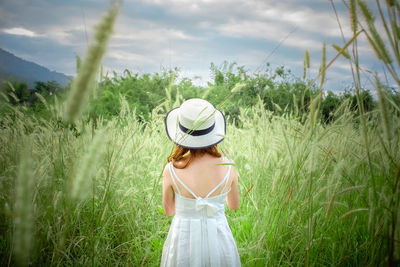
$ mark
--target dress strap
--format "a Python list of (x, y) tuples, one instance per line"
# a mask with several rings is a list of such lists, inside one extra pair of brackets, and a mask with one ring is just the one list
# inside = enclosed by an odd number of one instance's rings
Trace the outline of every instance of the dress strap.
[(181, 193), (178, 186), (176, 184), (175, 179), (190, 193), (197, 199), (198, 197), (183, 183), (177, 175), (174, 169), (172, 162), (170, 162), (169, 168), (171, 173), (172, 170), (171, 176), (175, 185), (176, 186), (179, 193), (180, 195)]
[(177, 189), (179, 194), (181, 194), (180, 190), (176, 183), (175, 178), (171, 170), (172, 166), (171, 167), (172, 163), (170, 162), (169, 166), (169, 170), (171, 178), (174, 184)]
[[(207, 195), (206, 198), (207, 198), (213, 193), (217, 190), (216, 189), (224, 183), (225, 183), (225, 186), (222, 188), (225, 189), (228, 179), (230, 175), (231, 165), (229, 165), (228, 170), (224, 177), (219, 184), (212, 189)], [(223, 191), (222, 189), (221, 194)]]
[[(220, 192), (220, 194), (222, 194), (226, 187), (227, 186), (231, 171), (232, 164), (231, 166), (230, 164), (225, 178), (226, 180), (225, 184), (224, 185)], [(229, 188), (229, 190), (228, 193), (230, 190)]]

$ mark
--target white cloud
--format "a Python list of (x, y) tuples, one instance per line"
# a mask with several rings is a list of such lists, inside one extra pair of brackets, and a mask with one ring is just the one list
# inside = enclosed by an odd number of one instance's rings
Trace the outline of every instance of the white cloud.
[(159, 65), (168, 58), (174, 59), (174, 61), (178, 61), (182, 60), (183, 56), (178, 54), (175, 50), (167, 48), (163, 49), (160, 49), (156, 51), (148, 51), (137, 53), (123, 49), (119, 48), (111, 47), (106, 55), (106, 60), (112, 60), (122, 65), (125, 64), (127, 67), (140, 66), (146, 67), (157, 66)]
[[(85, 30), (81, 25), (75, 25), (71, 24), (66, 26), (62, 25), (58, 25), (50, 26), (44, 30), (46, 36), (50, 39), (63, 45), (77, 47), (86, 47), (87, 45)], [(92, 32), (88, 30), (87, 35), (89, 42), (92, 38)]]
[(15, 28), (2, 29), (1, 31), (5, 33), (13, 35), (17, 35), (29, 37), (37, 37), (42, 36), (30, 30), (23, 28), (19, 27), (15, 27)]
[(288, 45), (294, 47), (300, 48), (303, 50), (317, 50), (321, 49), (322, 45), (322, 41), (317, 39), (312, 39), (311, 36), (306, 36), (298, 34), (296, 34), (289, 37), (285, 40), (284, 45)]
[[(257, 19), (270, 20), (277, 24), (286, 24), (292, 27), (296, 27), (303, 31), (334, 37), (341, 37), (336, 19), (333, 13), (329, 8), (329, 4), (327, 1), (327, 9), (323, 11), (321, 10), (315, 10), (311, 8), (299, 5), (291, 5), (286, 2), (282, 2), (273, 6), (270, 4), (264, 3), (253, 10)], [(347, 27), (346, 22), (342, 21), (342, 26), (346, 31)]]
[(249, 37), (267, 39), (277, 39), (277, 36), (282, 36), (282, 31), (278, 27), (274, 27), (273, 23), (269, 23), (257, 21), (236, 21), (232, 20), (224, 24), (217, 26), (217, 28), (222, 34), (235, 37)]
[(282, 41), (282, 45), (286, 45), (302, 49), (318, 49), (322, 46), (322, 42), (314, 39), (310, 36), (304, 33), (296, 33), (292, 32), (296, 29), (291, 29), (285, 25), (281, 25), (271, 22), (249, 21), (233, 21), (226, 24), (219, 26), (218, 29), (221, 33), (228, 36), (239, 37), (243, 37), (258, 38), (271, 41), (278, 42)]
[(148, 59), (146, 56), (139, 54), (129, 52), (121, 50), (115, 50), (107, 53), (107, 56), (114, 59), (128, 61), (138, 61), (142, 62), (144, 61), (148, 61)]
[(112, 36), (116, 39), (122, 41), (145, 41), (158, 42), (162, 43), (172, 39), (179, 40), (195, 40), (196, 38), (187, 34), (181, 30), (177, 29), (158, 27), (150, 29), (142, 29), (134, 27), (126, 27), (122, 26), (117, 28), (116, 33)]
[[(145, 3), (161, 6), (178, 16), (204, 17), (203, 21), (198, 25), (203, 28), (209, 26), (216, 26), (220, 27), (230, 23), (253, 20), (259, 23), (271, 24), (278, 28), (292, 28), (296, 27), (301, 31), (309, 32), (332, 37), (339, 37), (341, 36), (335, 16), (328, 1), (326, 1), (326, 10), (317, 10), (307, 6), (303, 2), (281, 1), (235, 0), (210, 1), (194, 0), (190, 1), (184, 0), (146, 0)], [(349, 24), (346, 16), (341, 22), (346, 37), (349, 37)]]

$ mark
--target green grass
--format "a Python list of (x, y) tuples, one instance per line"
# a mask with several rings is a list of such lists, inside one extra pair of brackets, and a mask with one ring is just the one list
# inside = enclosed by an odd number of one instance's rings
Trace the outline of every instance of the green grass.
[[(156, 266), (160, 262), (162, 246), (167, 234), (171, 218), (161, 213), (161, 171), (173, 146), (165, 135), (162, 117), (145, 124), (138, 122), (134, 113), (125, 107), (121, 115), (107, 122), (97, 121), (97, 128), (83, 121), (77, 122), (76, 131), (61, 127), (55, 121), (41, 121), (25, 114), (17, 108), (10, 108), (10, 112), (0, 119), (1, 133), (0, 153), (1, 261), (2, 265), (30, 262), (35, 265), (143, 265)], [(381, 130), (371, 124), (367, 129), (373, 175), (371, 174), (362, 137), (351, 114), (343, 112), (334, 124), (310, 126), (310, 119), (301, 124), (295, 116), (276, 116), (262, 108), (261, 102), (251, 110), (241, 112), (242, 129), (229, 124), (226, 139), (220, 147), (224, 154), (234, 160), (240, 176), (241, 205), (238, 211), (227, 210), (227, 217), (236, 240), (243, 265), (248, 266), (279, 265), (377, 265), (387, 263), (389, 250), (387, 239), (390, 232), (390, 212), (384, 207), (395, 208), (393, 198), (398, 196), (398, 185), (393, 189), (397, 167), (391, 162), (400, 162), (399, 135), (392, 135), (392, 160), (388, 159), (379, 140)], [(375, 185), (379, 199), (373, 198), (371, 179), (375, 179)], [(33, 218), (23, 221), (26, 225), (18, 225), (18, 219)], [(398, 133), (399, 120), (397, 116), (394, 131)], [(20, 183), (25, 180), (31, 179), (29, 183)]]

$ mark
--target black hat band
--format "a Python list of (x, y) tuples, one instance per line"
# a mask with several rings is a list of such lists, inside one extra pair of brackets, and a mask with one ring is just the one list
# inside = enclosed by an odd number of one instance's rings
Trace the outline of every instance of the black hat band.
[(179, 128), (185, 133), (194, 136), (200, 136), (205, 135), (209, 133), (213, 130), (215, 126), (215, 122), (208, 128), (200, 130), (195, 130), (189, 129), (185, 127), (179, 122)]

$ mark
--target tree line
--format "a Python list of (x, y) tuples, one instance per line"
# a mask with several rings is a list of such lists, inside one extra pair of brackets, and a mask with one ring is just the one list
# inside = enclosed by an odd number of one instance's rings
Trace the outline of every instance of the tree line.
[[(273, 70), (267, 65), (267, 70), (260, 73), (249, 73), (244, 66), (239, 66), (235, 63), (224, 62), (221, 66), (210, 65), (211, 80), (205, 87), (197, 85), (189, 78), (179, 78), (179, 69), (171, 69), (152, 74), (147, 74), (132, 73), (127, 69), (120, 75), (114, 72), (113, 77), (103, 76), (95, 87), (90, 97), (88, 113), (91, 118), (103, 117), (107, 118), (119, 114), (121, 106), (120, 99), (125, 99), (131, 109), (135, 109), (138, 117), (145, 121), (151, 119), (152, 110), (159, 108), (164, 112), (173, 107), (166, 107), (162, 104), (167, 100), (177, 105), (186, 99), (199, 97), (208, 100), (225, 113), (229, 120), (238, 122), (240, 110), (252, 107), (261, 99), (264, 104), (265, 109), (279, 114), (286, 113), (298, 113), (302, 111), (307, 111), (311, 100), (317, 97), (319, 93), (317, 86), (302, 79), (294, 77), (289, 70), (281, 66)], [(28, 88), (27, 83), (14, 80), (10, 80), (3, 83), (2, 92), (12, 105), (26, 105), (30, 112), (45, 114), (45, 106), (41, 97), (52, 102), (52, 96), (64, 97), (70, 86), (62, 87), (56, 81), (35, 82), (34, 88)], [(356, 98), (350, 87), (341, 94), (337, 94), (331, 91), (325, 91), (320, 103), (321, 121), (327, 123), (331, 122), (334, 118), (334, 112), (344, 101), (348, 101), (352, 110), (358, 113), (358, 106)], [(366, 112), (372, 111), (377, 105), (371, 93), (367, 90), (362, 90), (360, 95)], [(400, 93), (387, 88), (387, 93), (396, 103), (400, 104)]]

